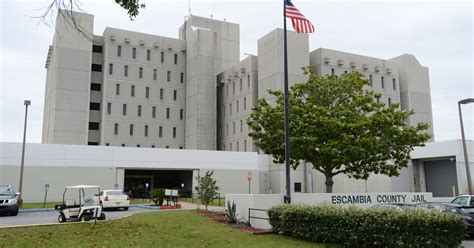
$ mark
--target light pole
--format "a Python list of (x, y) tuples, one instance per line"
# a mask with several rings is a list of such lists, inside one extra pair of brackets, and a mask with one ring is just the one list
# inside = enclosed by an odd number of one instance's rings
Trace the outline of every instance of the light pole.
[(463, 146), (463, 150), (465, 165), (466, 169), (468, 188), (468, 192), (470, 196), (472, 193), (471, 176), (470, 172), (470, 168), (468, 159), (467, 148), (466, 143), (462, 117), (461, 104), (465, 104), (474, 103), (474, 98), (469, 98), (458, 101), (458, 106), (460, 122), (462, 139)]
[(26, 134), (27, 122), (28, 106), (31, 105), (31, 101), (30, 100), (26, 100), (24, 101), (25, 109), (25, 119), (24, 124), (23, 143), (22, 148), (21, 167), (20, 172), (19, 191), (20, 195), (19, 196), (19, 201), (21, 207), (23, 201), (22, 198), (23, 193), (22, 190), (23, 179), (24, 163), (25, 150)]

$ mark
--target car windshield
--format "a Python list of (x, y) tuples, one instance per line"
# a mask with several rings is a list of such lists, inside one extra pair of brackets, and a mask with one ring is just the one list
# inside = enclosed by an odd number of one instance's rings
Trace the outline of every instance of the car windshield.
[(9, 196), (14, 195), (13, 190), (9, 187), (0, 187), (0, 196)]
[(106, 192), (106, 195), (123, 195), (125, 194), (121, 191), (110, 191)]

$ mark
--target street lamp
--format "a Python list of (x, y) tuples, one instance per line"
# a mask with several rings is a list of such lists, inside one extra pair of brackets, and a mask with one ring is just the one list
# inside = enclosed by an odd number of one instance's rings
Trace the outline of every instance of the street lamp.
[(26, 100), (24, 101), (25, 109), (25, 117), (24, 126), (23, 143), (22, 148), (21, 167), (20, 172), (19, 191), (20, 195), (19, 196), (19, 201), (21, 207), (23, 201), (22, 198), (22, 190), (23, 178), (24, 164), (25, 146), (26, 138), (27, 118), (28, 110), (28, 106), (31, 105), (31, 101), (30, 100)]
[(462, 138), (463, 147), (463, 151), (465, 164), (467, 177), (468, 187), (468, 192), (470, 196), (472, 193), (471, 177), (469, 164), (465, 136), (463, 124), (462, 113), (461, 108), (461, 104), (465, 104), (474, 103), (474, 98), (469, 98), (458, 101), (458, 106), (460, 122)]

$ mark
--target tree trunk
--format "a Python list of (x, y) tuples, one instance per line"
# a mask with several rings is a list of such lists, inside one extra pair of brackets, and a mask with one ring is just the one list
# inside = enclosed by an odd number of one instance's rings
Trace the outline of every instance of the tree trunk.
[(331, 175), (325, 175), (326, 179), (325, 183), (326, 187), (326, 193), (332, 193), (332, 188), (334, 183), (332, 178), (334, 177)]

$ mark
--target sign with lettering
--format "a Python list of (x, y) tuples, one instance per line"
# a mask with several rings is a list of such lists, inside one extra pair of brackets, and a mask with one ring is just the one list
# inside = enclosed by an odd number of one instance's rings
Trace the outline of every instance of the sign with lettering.
[(379, 193), (331, 193), (327, 194), (323, 193), (305, 194), (293, 194), (292, 199), (293, 202), (312, 204), (317, 204), (326, 203), (345, 206), (370, 207), (380, 204), (414, 204), (433, 201), (433, 197), (431, 192), (421, 192), (417, 193), (411, 192), (381, 192)]

